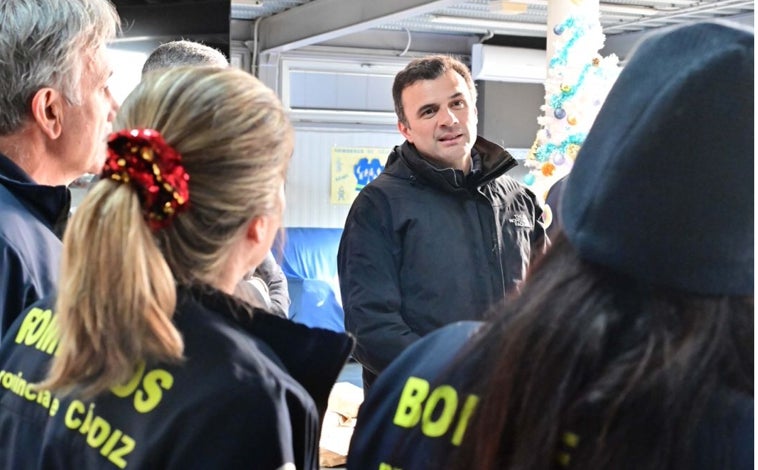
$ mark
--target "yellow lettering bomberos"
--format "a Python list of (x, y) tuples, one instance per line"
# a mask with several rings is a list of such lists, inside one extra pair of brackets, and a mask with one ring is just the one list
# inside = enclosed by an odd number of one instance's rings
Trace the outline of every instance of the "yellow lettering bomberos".
[(167, 371), (162, 369), (153, 369), (145, 373), (146, 366), (142, 361), (138, 366), (137, 370), (130, 380), (125, 384), (111, 388), (111, 392), (122, 399), (134, 394), (133, 402), (135, 410), (141, 413), (147, 413), (153, 410), (160, 402), (163, 396), (163, 391), (168, 390), (173, 386), (174, 380), (173, 376)]
[(102, 417), (95, 415), (94, 411), (95, 405), (90, 403), (89, 407), (79, 400), (72, 400), (64, 416), (64, 422), (67, 428), (78, 431), (86, 437), (86, 443), (91, 447), (99, 450), (101, 454), (117, 467), (123, 469), (127, 466), (126, 456), (134, 450), (136, 443), (134, 439), (119, 429), (115, 429)]

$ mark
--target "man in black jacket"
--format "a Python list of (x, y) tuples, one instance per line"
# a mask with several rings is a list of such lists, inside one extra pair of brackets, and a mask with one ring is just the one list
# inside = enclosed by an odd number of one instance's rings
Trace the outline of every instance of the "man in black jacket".
[(0, 3), (0, 91), (0, 239), (0, 340), (16, 317), (29, 305), (51, 292), (57, 282), (62, 233), (68, 216), (71, 197), (67, 185), (86, 172), (100, 171), (105, 157), (105, 143), (117, 106), (106, 84), (112, 70), (106, 58), (105, 43), (115, 37), (119, 21), (114, 6), (106, 0), (31, 1), (16, 0)]
[(396, 77), (392, 88), (399, 131), (407, 140), (390, 153), (383, 173), (360, 192), (348, 214), (338, 253), (338, 266), (346, 329), (358, 339), (354, 355), (363, 367), (364, 390), (368, 390), (375, 377), (405, 348), (419, 338), (441, 326), (458, 320), (481, 319), (488, 307), (505, 296), (523, 278), (532, 254), (540, 251), (546, 240), (540, 221), (541, 209), (533, 194), (504, 173), (516, 165), (514, 158), (502, 148), (476, 135), (477, 119), (475, 86), (466, 65), (447, 56), (431, 56), (413, 61)]

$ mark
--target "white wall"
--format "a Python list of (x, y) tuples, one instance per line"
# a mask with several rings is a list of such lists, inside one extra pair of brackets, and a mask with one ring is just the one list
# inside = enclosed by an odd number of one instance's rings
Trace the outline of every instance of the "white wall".
[(350, 206), (330, 204), (331, 164), (331, 151), (333, 147), (385, 147), (390, 148), (401, 143), (403, 139), (396, 129), (388, 127), (370, 129), (365, 127), (314, 127), (297, 126), (295, 131), (296, 135), (295, 149), (288, 173), (285, 193), (287, 201), (283, 224), (286, 227), (307, 227), (342, 228)]
[(142, 68), (148, 56), (159, 43), (158, 41), (144, 41), (130, 42), (114, 42), (108, 46), (108, 56), (113, 68), (113, 74), (109, 82), (109, 86), (114, 97), (118, 103), (122, 103), (126, 97), (140, 81)]
[(540, 108), (544, 103), (545, 90), (543, 84), (521, 83), (512, 83), (489, 81), (477, 81), (479, 122), (478, 131), (481, 136), (506, 148), (530, 148), (533, 143), (539, 128), (537, 119), (542, 113)]

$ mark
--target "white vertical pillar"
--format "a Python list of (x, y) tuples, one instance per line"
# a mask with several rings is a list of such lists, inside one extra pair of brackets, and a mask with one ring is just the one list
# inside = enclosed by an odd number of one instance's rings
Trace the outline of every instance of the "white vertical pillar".
[(583, 18), (592, 21), (599, 21), (599, 0), (548, 0), (547, 33), (547, 56), (548, 64), (555, 52), (555, 46), (557, 35), (553, 29), (562, 24), (567, 19), (571, 17), (578, 18)]
[(556, 181), (569, 172), (599, 109), (618, 73), (618, 59), (613, 55), (604, 59), (598, 54), (604, 45), (605, 38), (600, 22), (599, 0), (548, 0), (545, 103), (541, 108), (544, 114), (537, 119), (541, 127), (525, 162), (530, 171), (524, 178), (524, 182), (540, 197), (545, 197), (548, 190)]

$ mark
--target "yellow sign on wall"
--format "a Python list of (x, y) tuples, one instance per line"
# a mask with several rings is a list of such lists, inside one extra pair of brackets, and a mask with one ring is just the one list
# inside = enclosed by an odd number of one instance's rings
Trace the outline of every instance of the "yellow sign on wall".
[(391, 150), (387, 148), (367, 147), (333, 147), (331, 154), (331, 204), (351, 204), (362, 188), (378, 176), (384, 168), (384, 164)]

